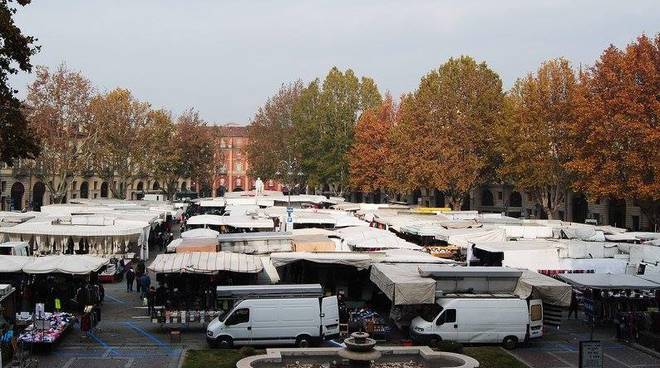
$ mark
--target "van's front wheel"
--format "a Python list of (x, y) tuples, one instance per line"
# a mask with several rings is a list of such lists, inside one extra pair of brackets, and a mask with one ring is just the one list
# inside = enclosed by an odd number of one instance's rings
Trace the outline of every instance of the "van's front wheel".
[(305, 335), (300, 335), (296, 340), (296, 346), (300, 348), (307, 348), (311, 346), (311, 339), (309, 336)]
[(504, 338), (503, 343), (503, 347), (508, 350), (512, 350), (516, 348), (518, 341), (518, 339), (514, 336), (508, 336)]
[(442, 340), (439, 336), (434, 335), (430, 337), (428, 341), (428, 345), (433, 348), (437, 348), (440, 344)]
[(233, 340), (231, 337), (227, 336), (222, 336), (217, 338), (216, 346), (226, 349), (234, 347), (233, 346)]

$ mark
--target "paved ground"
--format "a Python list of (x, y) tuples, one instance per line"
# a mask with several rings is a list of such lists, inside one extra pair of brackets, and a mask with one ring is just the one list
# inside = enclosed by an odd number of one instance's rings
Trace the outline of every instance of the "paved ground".
[[(560, 330), (547, 330), (543, 338), (534, 341), (527, 346), (518, 348), (510, 352), (517, 358), (531, 367), (538, 368), (561, 368), (578, 367), (579, 341), (590, 340), (590, 329), (587, 325), (579, 321), (571, 320), (563, 322)], [(594, 331), (594, 339), (603, 341), (604, 353), (604, 368), (643, 368), (660, 367), (660, 359), (635, 349), (614, 339), (614, 332), (612, 328), (599, 328)]]

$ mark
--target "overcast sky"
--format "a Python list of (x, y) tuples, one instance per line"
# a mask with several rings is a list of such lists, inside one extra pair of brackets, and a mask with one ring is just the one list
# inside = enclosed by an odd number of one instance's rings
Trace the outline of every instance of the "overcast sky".
[[(257, 108), (284, 83), (298, 79), (307, 81), (324, 76), (330, 67), (351, 68), (358, 74), (372, 76), (382, 91), (389, 90), (395, 96), (415, 88), (421, 76), (453, 56), (467, 54), (487, 63), (498, 72), (507, 88), (520, 76), (536, 69), (542, 60), (563, 55), (576, 64), (591, 64), (610, 43), (623, 47), (641, 33), (660, 33), (660, 0), (638, 1), (530, 1), (411, 1), (312, 1), (116, 0), (32, 0), (32, 4), (20, 9), (15, 19), (25, 32), (38, 38), (42, 50), (33, 60), (35, 65), (54, 67), (63, 62), (87, 75), (101, 91), (123, 86), (133, 91), (137, 97), (178, 113), (189, 107), (195, 107), (207, 121), (218, 123), (233, 122), (248, 123)], [(22, 74), (13, 81), (23, 96), (32, 76)]]

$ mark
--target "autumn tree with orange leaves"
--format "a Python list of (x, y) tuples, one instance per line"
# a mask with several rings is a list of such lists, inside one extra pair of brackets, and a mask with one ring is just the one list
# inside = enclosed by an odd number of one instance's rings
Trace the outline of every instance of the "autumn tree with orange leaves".
[(385, 164), (391, 156), (389, 144), (389, 134), (396, 121), (397, 108), (390, 95), (386, 95), (384, 101), (378, 106), (369, 109), (362, 113), (356, 124), (354, 142), (348, 153), (350, 180), (351, 189), (367, 192), (374, 192), (388, 189), (392, 187), (390, 179), (384, 169)]
[(531, 73), (517, 81), (507, 95), (506, 118), (497, 130), (498, 146), (503, 161), (497, 172), (508, 182), (513, 183), (517, 190), (528, 193), (535, 202), (542, 207), (551, 219), (558, 219), (572, 180), (565, 165), (571, 158), (567, 134), (568, 124), (575, 122), (575, 102), (577, 90), (577, 78), (568, 61), (560, 58), (544, 62), (535, 74)]
[(660, 217), (660, 99), (660, 33), (653, 39), (643, 35), (622, 50), (612, 46), (606, 49), (594, 66), (580, 74), (581, 88), (577, 103), (577, 117), (570, 126), (573, 159), (567, 165), (578, 176), (574, 188), (588, 193), (591, 197), (615, 199), (630, 198), (636, 199), (652, 224), (659, 224)]
[(459, 209), (471, 191), (494, 176), (495, 161), (493, 129), (501, 118), (504, 96), (500, 77), (484, 63), (478, 63), (470, 57), (462, 56), (458, 58), (452, 58), (435, 70), (423, 77), (417, 90), (402, 99), (399, 114), (400, 118), (392, 134), (392, 149), (395, 154), (390, 161), (391, 178), (400, 192), (410, 192), (420, 187), (440, 189), (446, 195), (452, 208)]

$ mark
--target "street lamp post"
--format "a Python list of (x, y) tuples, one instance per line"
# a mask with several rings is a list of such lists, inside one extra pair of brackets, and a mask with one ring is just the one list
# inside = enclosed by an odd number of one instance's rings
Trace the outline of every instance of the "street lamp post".
[(296, 159), (294, 157), (293, 159), (283, 160), (280, 161), (281, 172), (279, 169), (275, 174), (277, 178), (282, 178), (287, 187), (288, 191), (287, 221), (286, 223), (285, 230), (288, 230), (289, 224), (290, 222), (292, 225), (292, 217), (293, 209), (291, 206), (291, 192), (296, 183), (297, 179), (303, 176), (303, 172), (299, 170), (299, 165)]

